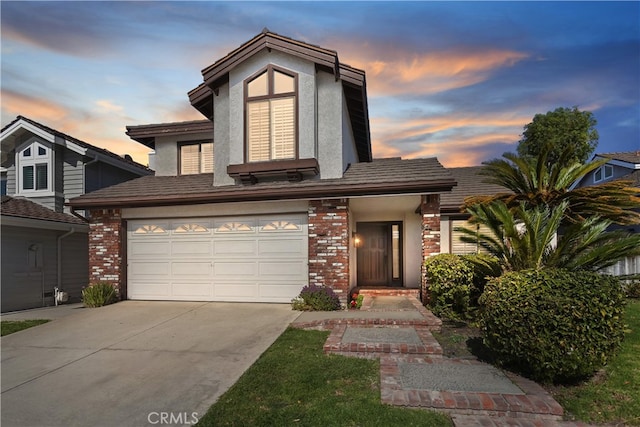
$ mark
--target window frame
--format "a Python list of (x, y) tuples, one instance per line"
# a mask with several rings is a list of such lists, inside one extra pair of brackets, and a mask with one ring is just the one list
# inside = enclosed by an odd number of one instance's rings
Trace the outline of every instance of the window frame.
[[(299, 96), (298, 73), (292, 71), (273, 64), (269, 64), (244, 80), (243, 85), (243, 104), (244, 120), (243, 124), (244, 142), (244, 163), (249, 164), (274, 162), (299, 159)], [(262, 160), (250, 161), (249, 150), (249, 136), (248, 127), (249, 123), (248, 110), (248, 103), (256, 101), (270, 101), (276, 99), (289, 98), (293, 96), (294, 128), (294, 136), (293, 157), (284, 159), (275, 159), (273, 156), (273, 142), (271, 138), (271, 129), (269, 129), (269, 160)], [(274, 90), (275, 83), (274, 72), (279, 72), (294, 79), (294, 91), (276, 94)], [(267, 95), (263, 95), (250, 97), (248, 94), (248, 88), (249, 84), (265, 73), (267, 74)], [(271, 106), (270, 109), (270, 117), (269, 122), (271, 122)]]
[[(596, 183), (602, 182), (607, 180), (613, 177), (614, 173), (613, 168), (613, 166), (608, 164), (604, 164), (595, 170), (593, 174), (593, 182)], [(597, 174), (601, 174), (601, 178), (597, 179)]]
[[(213, 140), (198, 140), (196, 141), (179, 141), (177, 147), (178, 153), (177, 157), (178, 161), (177, 168), (177, 173), (179, 176), (194, 175), (209, 173), (215, 173), (215, 146)], [(199, 159), (198, 157), (199, 165), (199, 172), (188, 174), (182, 173), (182, 147), (187, 146), (192, 146), (194, 145), (198, 145)], [(213, 148), (213, 154), (214, 158), (212, 164), (213, 171), (209, 172), (203, 172), (202, 169), (203, 165), (201, 156), (202, 154), (202, 144), (212, 144)]]
[[(47, 196), (54, 195), (53, 163), (54, 153), (52, 148), (38, 140), (31, 139), (18, 150), (16, 150), (16, 193), (20, 195), (30, 195)], [(38, 169), (43, 166), (46, 167), (46, 188), (38, 188)], [(33, 188), (26, 189), (24, 186), (26, 181), (24, 173), (25, 168), (32, 167), (32, 184)], [(40, 154), (40, 150), (44, 150), (45, 154)], [(29, 155), (24, 154), (29, 150)]]

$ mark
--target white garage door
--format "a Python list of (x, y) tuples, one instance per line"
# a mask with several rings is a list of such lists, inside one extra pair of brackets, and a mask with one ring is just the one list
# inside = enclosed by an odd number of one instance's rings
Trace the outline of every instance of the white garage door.
[(308, 282), (307, 216), (287, 214), (265, 216), (168, 219), (152, 220), (132, 220), (128, 222), (127, 249), (128, 299), (163, 300), (266, 302), (290, 302)]

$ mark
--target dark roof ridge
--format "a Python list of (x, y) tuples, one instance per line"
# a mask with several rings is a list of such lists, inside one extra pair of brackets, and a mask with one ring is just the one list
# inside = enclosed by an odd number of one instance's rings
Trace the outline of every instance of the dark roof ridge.
[(1, 130), (2, 133), (11, 126), (21, 120), (22, 120), (45, 131), (81, 146), (104, 154), (105, 155), (131, 165), (146, 171), (152, 171), (148, 167), (137, 162), (131, 159), (128, 159), (124, 156), (119, 155), (108, 150), (83, 141), (70, 135), (55, 129), (22, 115), (18, 115), (15, 119)]

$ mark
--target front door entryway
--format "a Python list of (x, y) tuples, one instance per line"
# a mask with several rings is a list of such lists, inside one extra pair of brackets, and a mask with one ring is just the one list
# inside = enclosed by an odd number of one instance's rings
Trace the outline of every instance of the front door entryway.
[(402, 286), (402, 275), (401, 271), (402, 263), (402, 222), (360, 222), (356, 225), (359, 242), (357, 246), (357, 274), (358, 286)]

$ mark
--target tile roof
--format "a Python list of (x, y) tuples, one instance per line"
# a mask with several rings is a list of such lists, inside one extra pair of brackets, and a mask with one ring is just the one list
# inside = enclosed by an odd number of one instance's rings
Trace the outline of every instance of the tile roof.
[(143, 172), (152, 173), (152, 170), (145, 166), (128, 158), (121, 156), (110, 151), (93, 145), (73, 137), (69, 135), (54, 129), (21, 115), (20, 114), (17, 118), (3, 128), (0, 132), (3, 132), (17, 122), (22, 120), (41, 129), (46, 132), (71, 142), (82, 147), (99, 153), (135, 167), (139, 169)]
[(252, 185), (234, 185), (213, 187), (213, 174), (207, 174), (176, 176), (147, 176), (93, 192), (70, 200), (70, 204), (76, 208), (85, 207), (150, 206), (241, 201), (323, 198), (336, 198), (363, 195), (400, 194), (439, 192), (447, 192), (456, 183), (451, 173), (440, 164), (436, 158), (403, 160), (395, 158), (375, 160), (370, 162), (352, 164), (341, 179), (319, 179), (296, 182), (282, 181), (262, 182)]
[(15, 198), (4, 195), (1, 198), (1, 205), (0, 214), (4, 216), (24, 218), (64, 223), (82, 225), (86, 225), (86, 223), (78, 218), (68, 214), (56, 212), (30, 200), (22, 198)]
[(126, 127), (128, 136), (138, 142), (155, 150), (155, 138), (160, 136), (175, 135), (179, 135), (210, 132), (213, 139), (213, 123), (209, 119), (200, 120), (177, 122), (139, 125)]
[(448, 168), (451, 173), (458, 183), (449, 193), (443, 193), (441, 196), (441, 211), (455, 213), (460, 211), (466, 197), (472, 196), (491, 195), (510, 191), (501, 186), (484, 182), (485, 177), (480, 174), (484, 166), (474, 166), (472, 167)]
[(625, 152), (603, 153), (595, 154), (599, 157), (610, 158), (610, 159), (635, 164), (640, 164), (640, 149), (635, 151)]

